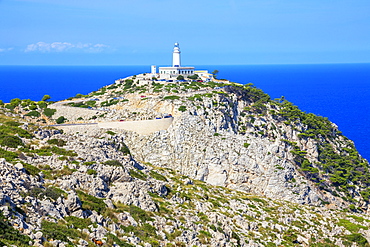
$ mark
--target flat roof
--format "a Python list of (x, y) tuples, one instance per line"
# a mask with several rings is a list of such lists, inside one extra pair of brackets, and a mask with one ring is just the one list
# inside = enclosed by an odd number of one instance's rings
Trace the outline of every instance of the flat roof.
[(174, 69), (178, 70), (183, 69), (193, 69), (196, 67), (159, 67), (159, 69)]

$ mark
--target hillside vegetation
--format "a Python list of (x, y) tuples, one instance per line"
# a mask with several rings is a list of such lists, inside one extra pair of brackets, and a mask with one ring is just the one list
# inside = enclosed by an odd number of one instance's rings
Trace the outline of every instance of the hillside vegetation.
[[(353, 142), (344, 137), (337, 127), (326, 118), (303, 112), (285, 98), (273, 99), (250, 84), (203, 82), (191, 81), (167, 83), (149, 80), (144, 82), (134, 76), (104, 87), (88, 95), (79, 95), (62, 104), (15, 99), (0, 107), (0, 225), (0, 244), (7, 246), (95, 246), (98, 240), (106, 246), (369, 246), (370, 237), (368, 209), (369, 197), (369, 163), (356, 151)], [(95, 125), (47, 126), (54, 123), (93, 123), (99, 121), (155, 119), (170, 114), (174, 117), (174, 122), (168, 129), (145, 135), (117, 129), (100, 129)]]

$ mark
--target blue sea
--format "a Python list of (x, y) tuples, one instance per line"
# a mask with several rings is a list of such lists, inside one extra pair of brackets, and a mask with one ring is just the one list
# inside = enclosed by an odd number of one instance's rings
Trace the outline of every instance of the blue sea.
[[(364, 158), (370, 160), (370, 147), (369, 143), (370, 129), (370, 64), (326, 64), (322, 65), (198, 65), (197, 69), (219, 70), (218, 77), (245, 84), (250, 82), (270, 95), (272, 99), (283, 96), (304, 111), (327, 117), (339, 126), (339, 128), (346, 136), (354, 141), (357, 148)], [(40, 100), (45, 94), (49, 94), (55, 102), (76, 95), (77, 93), (86, 94), (103, 86), (114, 83), (114, 80), (136, 74), (150, 71), (150, 66), (0, 66), (0, 99), (7, 103), (13, 98)]]

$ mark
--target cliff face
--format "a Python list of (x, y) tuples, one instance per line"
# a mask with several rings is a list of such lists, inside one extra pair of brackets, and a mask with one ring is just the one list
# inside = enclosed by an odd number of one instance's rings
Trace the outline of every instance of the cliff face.
[[(215, 90), (209, 90), (200, 94), (189, 95), (173, 100), (175, 120), (168, 130), (144, 136), (140, 136), (133, 133), (127, 134), (125, 139), (135, 157), (140, 160), (159, 166), (169, 167), (195, 179), (201, 180), (211, 184), (253, 193), (264, 196), (292, 201), (303, 204), (317, 205), (328, 203), (340, 206), (348, 205), (348, 200), (367, 210), (367, 205), (360, 191), (366, 191), (368, 180), (368, 163), (357, 154), (353, 148), (353, 143), (341, 135), (336, 126), (327, 119), (304, 113), (287, 101), (272, 101), (259, 90), (249, 86), (234, 85)], [(335, 179), (341, 174), (349, 178), (348, 174), (359, 170), (366, 171), (356, 178), (349, 179), (341, 184)], [(181, 112), (177, 110), (182, 106), (187, 111)]]
[[(324, 118), (301, 112), (292, 104), (282, 99), (272, 100), (260, 90), (250, 85), (189, 82), (178, 84), (163, 84), (149, 81), (142, 83), (127, 79), (99, 90), (66, 106), (15, 100), (0, 109), (0, 244), (22, 246), (92, 246), (100, 240), (107, 246), (324, 246), (366, 246), (370, 238), (370, 218), (367, 214), (369, 176), (368, 171), (369, 165), (355, 150), (352, 142), (340, 134), (336, 126)], [(91, 123), (116, 120), (134, 121), (153, 119), (170, 114), (174, 117), (170, 128), (143, 135), (118, 129), (102, 129)], [(61, 117), (68, 122), (90, 123), (92, 125), (42, 126)], [(89, 106), (94, 109), (80, 109)]]

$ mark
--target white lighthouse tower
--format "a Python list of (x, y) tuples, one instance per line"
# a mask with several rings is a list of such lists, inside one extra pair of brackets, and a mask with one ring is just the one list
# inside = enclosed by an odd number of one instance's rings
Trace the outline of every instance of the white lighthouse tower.
[(194, 67), (189, 66), (183, 67), (181, 66), (180, 53), (179, 43), (176, 42), (174, 45), (172, 67), (159, 67), (159, 78), (162, 79), (168, 80), (172, 80), (176, 78), (180, 75), (187, 77), (188, 76), (194, 75)]
[(180, 55), (181, 51), (180, 53), (179, 43), (176, 42), (174, 45), (173, 58), (173, 67), (181, 67), (180, 64)]

